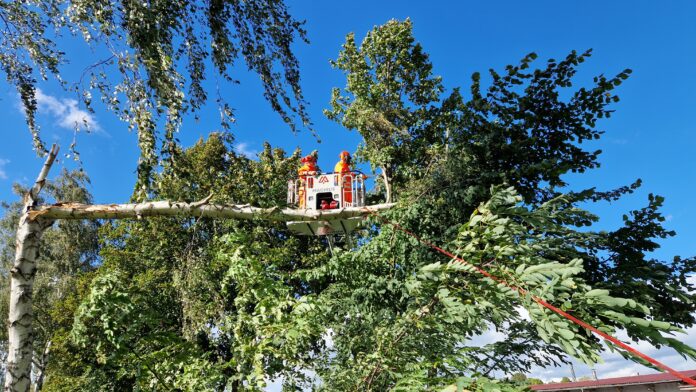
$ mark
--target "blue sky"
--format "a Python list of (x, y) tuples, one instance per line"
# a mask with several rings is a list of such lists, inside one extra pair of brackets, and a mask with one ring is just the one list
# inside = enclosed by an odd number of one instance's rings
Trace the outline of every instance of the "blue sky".
[[(536, 51), (541, 65), (548, 58), (561, 58), (571, 50), (594, 49), (594, 56), (581, 67), (576, 79), (579, 85), (587, 84), (598, 74), (612, 75), (630, 67), (634, 73), (618, 90), (621, 99), (612, 118), (598, 124), (607, 134), (589, 147), (605, 151), (600, 157), (602, 167), (589, 173), (567, 177), (574, 189), (595, 186), (601, 189), (610, 189), (642, 178), (644, 184), (640, 191), (619, 202), (590, 207), (603, 219), (597, 227), (610, 229), (619, 225), (623, 212), (646, 205), (649, 192), (665, 196), (666, 227), (677, 231), (677, 237), (663, 241), (657, 256), (666, 258), (676, 254), (687, 256), (696, 255), (696, 210), (693, 203), (696, 190), (696, 27), (696, 3), (689, 1), (589, 1), (563, 2), (544, 0), (530, 2), (512, 1), (372, 1), (353, 0), (344, 2), (324, 1), (288, 1), (296, 18), (306, 19), (310, 45), (296, 45), (302, 72), (302, 83), (312, 119), (322, 141), (320, 145), (308, 131), (293, 135), (262, 98), (258, 78), (240, 69), (238, 75), (242, 85), (224, 87), (222, 91), (235, 109), (237, 122), (233, 129), (240, 150), (252, 154), (260, 149), (264, 140), (290, 150), (298, 146), (305, 151), (320, 149), (320, 167), (331, 168), (341, 150), (354, 151), (360, 137), (323, 118), (321, 111), (327, 107), (331, 88), (345, 85), (343, 74), (330, 68), (328, 61), (336, 56), (347, 32), (355, 32), (359, 41), (369, 29), (392, 18), (412, 18), (414, 33), (431, 57), (435, 73), (442, 76), (447, 89), (462, 86), (466, 92), (472, 73), (515, 63), (527, 53)], [(92, 178), (92, 190), (97, 202), (125, 202), (131, 193), (138, 153), (135, 136), (112, 114), (99, 108), (90, 120), (98, 130), (91, 134), (79, 133), (77, 140), (84, 168)], [(31, 143), (14, 90), (4, 82), (0, 86), (5, 136), (0, 147), (0, 200), (12, 200), (11, 184), (16, 181), (27, 183), (36, 176), (41, 162), (31, 151)], [(71, 119), (85, 115), (69, 94), (50, 84), (42, 85), (40, 122), (47, 142), (58, 141), (65, 153), (72, 139)], [(197, 122), (187, 118), (179, 138), (187, 145), (218, 128), (217, 114), (212, 106)], [(68, 42), (72, 62), (64, 68), (73, 75), (100, 57), (74, 42)], [(75, 167), (66, 158), (57, 166)], [(681, 367), (678, 360), (671, 365)]]

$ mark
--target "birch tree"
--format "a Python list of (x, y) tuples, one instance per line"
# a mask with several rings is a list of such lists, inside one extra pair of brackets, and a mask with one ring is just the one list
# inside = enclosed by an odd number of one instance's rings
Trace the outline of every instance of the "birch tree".
[[(82, 274), (95, 268), (98, 251), (97, 234), (98, 222), (93, 220), (85, 221), (61, 221), (43, 233), (37, 260), (37, 270), (33, 292), (34, 335), (33, 348), (34, 390), (41, 390), (51, 352), (54, 336), (59, 327), (66, 325), (64, 318), (56, 317), (57, 311), (56, 304), (61, 302), (75, 290), (75, 281)], [(4, 205), (6, 213), (0, 224), (2, 234), (0, 244), (4, 274), (1, 281), (2, 291), (2, 313), (8, 314), (10, 277), (8, 272), (12, 267), (15, 250), (16, 229), (23, 205), (19, 203)], [(84, 172), (63, 170), (56, 180), (45, 184), (45, 194), (40, 201), (63, 200), (90, 203), (91, 197), (86, 187), (89, 181)], [(2, 333), (3, 347), (7, 347), (7, 324)], [(16, 184), (15, 191), (18, 195), (24, 195), (27, 191)]]
[[(153, 173), (160, 160), (173, 161), (177, 147), (176, 135), (186, 114), (195, 114), (209, 99), (204, 83), (210, 63), (220, 79), (230, 83), (235, 83), (232, 65), (240, 57), (261, 79), (265, 97), (274, 109), (293, 130), (309, 123), (300, 86), (298, 62), (291, 49), (294, 39), (306, 40), (302, 24), (293, 18), (282, 1), (208, 2), (204, 4), (183, 1), (113, 2), (40, 0), (0, 2), (0, 36), (0, 65), (9, 83), (15, 86), (23, 105), (34, 148), (38, 154), (48, 156), (45, 165), (33, 188), (27, 192), (17, 234), (17, 257), (11, 270), (12, 288), (10, 311), (9, 351), (6, 382), (6, 389), (27, 390), (29, 386), (32, 328), (31, 298), (38, 245), (42, 232), (54, 222), (49, 214), (41, 217), (27, 215), (34, 206), (56, 154), (56, 150), (47, 151), (35, 118), (37, 108), (36, 91), (38, 82), (52, 77), (65, 88), (78, 94), (87, 110), (93, 111), (93, 93), (97, 92), (102, 104), (119, 116), (137, 136), (141, 154), (137, 167), (138, 178), (134, 191), (134, 200), (147, 200)], [(62, 52), (60, 37), (65, 33), (82, 37), (92, 51), (102, 57), (94, 63), (82, 64), (84, 71), (78, 80), (63, 80), (61, 67), (67, 60), (81, 58)], [(155, 210), (159, 213), (212, 211), (205, 203), (179, 204)], [(289, 215), (274, 210), (250, 210), (241, 205), (232, 209), (245, 217), (265, 215), (289, 220)], [(228, 129), (233, 113), (226, 99), (218, 95), (215, 100), (219, 107), (222, 129)], [(111, 219), (123, 216), (142, 216), (141, 207), (132, 205), (119, 208), (117, 214), (107, 213)], [(109, 208), (103, 206), (90, 218), (100, 218)], [(155, 124), (161, 120), (165, 125), (159, 132)]]

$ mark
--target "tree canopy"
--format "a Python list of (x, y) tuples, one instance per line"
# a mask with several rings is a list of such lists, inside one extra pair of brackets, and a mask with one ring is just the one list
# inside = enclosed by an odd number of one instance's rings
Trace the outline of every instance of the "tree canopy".
[[(99, 246), (84, 249), (99, 250), (98, 267), (72, 270), (73, 290), (50, 300), (63, 318), (46, 338), (53, 342), (44, 385), (45, 390), (262, 390), (270, 380), (281, 379), (285, 390), (351, 391), (470, 390), (514, 390), (524, 387), (516, 374), (528, 372), (533, 365), (550, 366), (565, 363), (570, 356), (595, 364), (606, 347), (634, 360), (639, 360), (533, 302), (532, 296), (539, 296), (610, 334), (624, 329), (630, 338), (673, 348), (685, 357), (696, 358), (696, 351), (679, 340), (681, 329), (695, 325), (696, 289), (685, 279), (696, 271), (696, 258), (652, 259), (659, 240), (676, 234), (663, 228), (662, 197), (650, 195), (646, 207), (626, 213), (622, 228), (599, 232), (590, 227), (600, 219), (582, 208), (590, 203), (616, 200), (640, 187), (640, 180), (614, 190), (569, 190), (564, 174), (597, 168), (600, 151), (588, 151), (584, 142), (601, 137), (597, 121), (609, 117), (619, 99), (614, 90), (631, 74), (628, 69), (613, 77), (600, 76), (578, 88), (575, 70), (592, 55), (589, 50), (536, 66), (534, 53), (500, 71), (491, 70), (488, 79), (474, 73), (470, 87), (445, 89), (445, 82), (434, 75), (427, 54), (414, 38), (410, 20), (376, 26), (358, 47), (351, 33), (333, 65), (346, 74), (346, 87), (334, 89), (326, 115), (364, 136), (358, 156), (383, 172), (383, 187), (369, 196), (372, 201), (391, 197), (398, 205), (380, 216), (526, 290), (526, 295), (478, 274), (469, 266), (451, 261), (379, 219), (371, 218), (354, 234), (333, 239), (292, 235), (283, 224), (266, 221), (224, 221), (198, 217), (175, 217), (105, 222), (98, 227)], [(152, 172), (149, 197), (155, 200), (200, 200), (212, 194), (212, 201), (272, 207), (285, 204), (287, 180), (295, 177), (301, 152), (288, 153), (267, 143), (256, 161), (235, 153), (228, 134), (214, 133), (188, 148), (170, 144), (172, 157), (159, 172)], [(476, 344), (475, 337), (491, 328), (504, 334), (505, 340), (489, 344)], [(92, 245), (97, 233), (84, 233)], [(79, 197), (65, 193), (61, 202)]]
[[(292, 17), (283, 1), (229, 1), (215, 0), (200, 2), (159, 0), (155, 1), (24, 0), (0, 2), (0, 65), (10, 83), (16, 87), (25, 110), (28, 127), (33, 136), (34, 148), (41, 154), (47, 152), (34, 117), (37, 109), (36, 88), (38, 80), (54, 77), (66, 88), (77, 93), (88, 110), (92, 110), (94, 97), (128, 123), (129, 129), (137, 132), (141, 156), (138, 166), (138, 182), (135, 195), (142, 198), (149, 189), (149, 180), (161, 157), (171, 159), (178, 141), (176, 136), (186, 113), (196, 114), (210, 99), (215, 84), (204, 84), (213, 74), (216, 82), (237, 83), (233, 69), (235, 62), (241, 58), (249, 69), (259, 75), (264, 89), (264, 96), (273, 108), (294, 131), (300, 125), (310, 125), (300, 85), (299, 63), (291, 48), (297, 38), (307, 41), (302, 23)], [(94, 62), (75, 65), (84, 68), (81, 76), (75, 80), (63, 78), (62, 66), (77, 57), (64, 52), (60, 46), (64, 35), (81, 37), (98, 57)], [(234, 116), (227, 98), (217, 93), (213, 98), (219, 107), (222, 129), (227, 129)]]

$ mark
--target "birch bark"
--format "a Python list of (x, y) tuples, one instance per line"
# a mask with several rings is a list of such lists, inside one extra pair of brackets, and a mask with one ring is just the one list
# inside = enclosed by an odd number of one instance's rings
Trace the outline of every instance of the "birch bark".
[(321, 221), (343, 219), (368, 215), (372, 213), (391, 208), (394, 204), (388, 203), (364, 207), (348, 207), (340, 209), (326, 210), (319, 210), (280, 208), (262, 208), (246, 205), (208, 204), (204, 201), (198, 202), (190, 202), (155, 201), (143, 203), (87, 205), (78, 203), (61, 203), (36, 207), (29, 214), (30, 219), (38, 220), (43, 219), (116, 219), (139, 218), (159, 216), (179, 216), (202, 217), (229, 219), (260, 219), (276, 221), (310, 221), (317, 220)]
[(48, 155), (42, 169), (33, 186), (24, 197), (24, 205), (17, 232), (15, 260), (10, 272), (11, 285), (8, 336), (8, 354), (4, 390), (9, 391), (27, 392), (31, 385), (31, 371), (33, 344), (33, 333), (32, 324), (33, 320), (32, 297), (34, 278), (36, 271), (36, 258), (38, 253), (40, 240), (43, 231), (53, 223), (47, 218), (31, 219), (30, 213), (38, 199), (38, 195), (45, 183), (46, 178), (58, 152), (58, 146), (54, 145)]

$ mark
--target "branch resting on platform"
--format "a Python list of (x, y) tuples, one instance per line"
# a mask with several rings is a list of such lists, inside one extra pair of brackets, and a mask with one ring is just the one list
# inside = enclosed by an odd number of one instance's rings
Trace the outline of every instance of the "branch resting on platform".
[(394, 203), (381, 204), (365, 207), (350, 207), (338, 209), (326, 210), (295, 209), (287, 208), (261, 208), (244, 205), (209, 204), (198, 202), (189, 202), (155, 201), (151, 202), (124, 204), (100, 204), (91, 205), (76, 203), (60, 203), (52, 205), (36, 206), (29, 214), (31, 220), (39, 217), (52, 220), (59, 219), (114, 219), (137, 218), (156, 216), (182, 216), (236, 219), (265, 219), (275, 221), (325, 221), (364, 216), (374, 212), (388, 209), (395, 205)]

